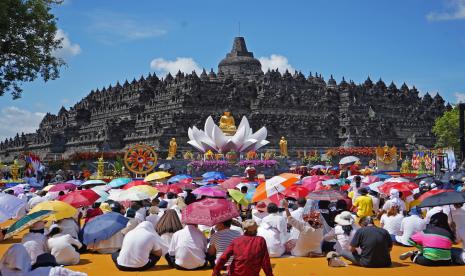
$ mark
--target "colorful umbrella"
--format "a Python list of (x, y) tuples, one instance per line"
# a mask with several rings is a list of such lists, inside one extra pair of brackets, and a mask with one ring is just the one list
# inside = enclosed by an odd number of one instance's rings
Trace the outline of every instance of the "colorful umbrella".
[(419, 208), (428, 207), (441, 206), (448, 205), (465, 203), (465, 194), (461, 192), (451, 191), (453, 192), (445, 192), (430, 196), (418, 205)]
[(368, 186), (369, 189), (378, 193), (380, 193), (379, 189), (379, 185), (380, 186), (384, 184), (384, 181), (380, 181), (372, 183), (369, 185)]
[(309, 190), (307, 188), (300, 186), (299, 186), (293, 185), (295, 186), (291, 186), (285, 190), (282, 194), (286, 197), (288, 197), (296, 199), (300, 198), (304, 198), (309, 194)]
[(215, 188), (213, 187), (202, 187), (194, 190), (192, 193), (196, 195), (211, 197), (226, 197), (226, 192), (223, 191)]
[(116, 178), (118, 179), (113, 179), (108, 185), (113, 188), (117, 188), (125, 185), (131, 182), (133, 180), (130, 178)]
[(144, 181), (148, 182), (162, 179), (166, 178), (170, 176), (171, 176), (171, 174), (167, 172), (163, 171), (158, 171), (153, 173), (152, 173), (145, 177), (144, 180)]
[(233, 189), (228, 189), (228, 193), (231, 198), (236, 202), (241, 205), (246, 206), (250, 203), (249, 202), (246, 198), (246, 195), (241, 192), (241, 191)]
[(81, 185), (81, 184), (85, 182), (82, 180), (78, 180), (74, 179), (76, 180), (70, 180), (65, 182), (68, 183), (73, 184), (77, 186)]
[(62, 219), (74, 217), (77, 213), (77, 209), (65, 202), (55, 200), (53, 201), (48, 201), (42, 202), (38, 204), (33, 208), (30, 210), (29, 214), (43, 210), (47, 210), (52, 211), (54, 212), (48, 216), (46, 220), (53, 221), (57, 221)]
[(4, 239), (7, 239), (22, 231), (37, 222), (43, 220), (49, 216), (52, 212), (53, 211), (46, 210), (42, 210), (37, 212), (31, 213), (23, 217), (10, 226), (7, 231), (5, 235)]
[(412, 190), (419, 188), (418, 184), (411, 182), (385, 182), (384, 184), (379, 186), (378, 189), (380, 192), (386, 195), (389, 195), (391, 190), (395, 189), (401, 192), (406, 196), (412, 194)]
[(316, 176), (310, 176), (303, 178), (301, 182), (302, 182), (301, 186), (306, 188), (310, 191), (314, 191), (316, 189), (318, 182), (323, 183), (321, 182), (327, 180), (331, 179), (331, 177), (326, 175), (319, 176), (315, 175)]
[(76, 189), (76, 185), (69, 183), (59, 183), (57, 184), (56, 184), (47, 191), (52, 192), (69, 191), (74, 191)]
[(393, 177), (387, 174), (374, 174), (373, 176), (380, 178), (380, 180), (385, 180)]
[(381, 180), (379, 177), (373, 176), (365, 176), (367, 177), (363, 178), (362, 183), (368, 185), (373, 183), (378, 182)]
[(183, 191), (181, 188), (175, 185), (166, 185), (160, 184), (162, 185), (155, 185), (155, 188), (161, 193), (165, 193), (171, 192), (177, 194), (182, 193)]
[(0, 193), (0, 222), (3, 222), (15, 216), (20, 209), (25, 206), (26, 202), (12, 195), (3, 193)]
[(321, 191), (317, 191), (310, 193), (307, 197), (307, 199), (309, 199), (318, 201), (322, 200), (331, 201), (337, 201), (341, 199), (344, 199), (344, 197), (340, 192), (333, 190), (322, 190)]
[(326, 169), (326, 166), (322, 165), (314, 165), (316, 166), (313, 166), (310, 168), (315, 170), (318, 169)]
[(437, 190), (431, 190), (427, 192), (426, 192), (419, 197), (418, 199), (419, 201), (423, 201), (427, 198), (432, 196), (438, 194), (445, 192), (451, 192), (454, 190), (447, 190), (439, 189)]
[(223, 180), (227, 178), (223, 172), (213, 171), (209, 171), (211, 172), (207, 172), (203, 174), (202, 173), (202, 177), (205, 179), (203, 180)]
[(110, 193), (109, 198), (110, 199), (112, 200), (121, 202), (122, 201), (138, 201), (152, 198), (146, 192), (135, 190), (122, 190), (121, 192), (115, 193)]
[(190, 175), (184, 174), (180, 174), (178, 175), (172, 176), (172, 177), (168, 179), (167, 183), (169, 183), (170, 184), (179, 182), (180, 180), (187, 179), (191, 179), (192, 181), (193, 177)]
[(284, 173), (277, 176), (275, 176), (270, 179), (266, 180), (266, 182), (259, 185), (256, 189), (256, 191), (252, 200), (254, 202), (260, 201), (282, 192), (290, 186), (292, 185), (300, 179), (300, 175), (296, 174), (288, 173)]
[(184, 190), (187, 189), (195, 189), (196, 187), (195, 185), (190, 182), (193, 180), (189, 179), (184, 179), (175, 184), (171, 184), (171, 186), (174, 186)]
[(4, 190), (5, 192), (8, 191), (13, 191), (14, 195), (17, 196), (20, 194), (24, 193), (24, 188), (22, 186), (18, 185), (16, 186), (14, 186)]
[(65, 202), (76, 208), (85, 207), (90, 206), (100, 198), (100, 196), (98, 193), (91, 189), (86, 189), (88, 190), (79, 190), (68, 193), (58, 198), (58, 200)]
[(96, 200), (96, 202), (104, 202), (108, 200), (109, 195), (104, 189), (100, 189), (98, 188), (103, 186), (98, 186), (91, 189), (92, 190), (99, 195), (99, 199)]
[(101, 180), (89, 180), (85, 181), (85, 182), (81, 184), (81, 186), (94, 185), (106, 185), (107, 183), (105, 181)]
[(132, 187), (127, 190), (129, 192), (134, 192), (134, 191), (138, 192), (142, 192), (147, 194), (147, 195), (151, 197), (149, 198), (153, 198), (158, 194), (158, 190), (155, 188), (151, 186), (145, 185), (141, 185), (143, 186), (136, 186)]
[(125, 185), (123, 185), (125, 186), (121, 189), (126, 190), (133, 187), (138, 186), (145, 185), (149, 185), (151, 184), (142, 180), (135, 180), (130, 182)]
[(343, 184), (344, 182), (344, 180), (340, 179), (328, 179), (330, 180), (326, 180), (321, 183), (326, 186), (327, 185), (336, 185)]
[(226, 180), (219, 184), (224, 188), (227, 189), (234, 189), (238, 184), (242, 182), (242, 177), (239, 177), (235, 176)]
[(411, 182), (408, 179), (400, 177), (392, 177), (385, 180), (386, 185), (387, 184), (394, 183), (400, 183)]
[(239, 216), (239, 212), (237, 206), (232, 202), (226, 199), (220, 198), (207, 198), (188, 205), (182, 211), (182, 222), (185, 224), (193, 224), (211, 226), (230, 219), (235, 218)]
[(341, 165), (343, 165), (352, 163), (356, 162), (360, 160), (358, 157), (352, 156), (347, 156), (343, 158), (339, 161), (340, 166)]
[(53, 188), (54, 185), (50, 184), (48, 185), (41, 190), (46, 191), (48, 192), (51, 188)]
[(110, 212), (97, 216), (90, 221), (86, 223), (80, 234), (82, 238), (83, 243), (87, 245), (93, 243), (100, 241), (106, 240), (125, 227), (128, 223), (129, 219), (118, 213), (114, 212)]

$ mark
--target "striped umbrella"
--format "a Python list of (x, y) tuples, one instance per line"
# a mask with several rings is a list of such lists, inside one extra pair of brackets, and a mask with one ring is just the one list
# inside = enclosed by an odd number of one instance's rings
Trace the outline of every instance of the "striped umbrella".
[(9, 227), (5, 235), (4, 239), (7, 239), (11, 237), (29, 227), (35, 223), (44, 219), (48, 217), (52, 212), (53, 211), (47, 210), (41, 210), (36, 212), (28, 214), (17, 221)]
[(265, 181), (265, 183), (261, 183), (257, 188), (255, 193), (252, 199), (252, 202), (255, 202), (263, 200), (277, 194), (281, 193), (300, 179), (300, 175), (296, 174), (288, 173), (284, 173), (277, 176), (272, 177), (272, 178)]

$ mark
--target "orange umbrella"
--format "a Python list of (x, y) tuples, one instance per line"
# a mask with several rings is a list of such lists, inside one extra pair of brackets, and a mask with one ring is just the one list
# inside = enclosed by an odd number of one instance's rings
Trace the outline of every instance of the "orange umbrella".
[(255, 202), (263, 200), (277, 194), (281, 193), (300, 179), (300, 175), (296, 174), (288, 173), (284, 173), (277, 176), (275, 176), (270, 179), (266, 180), (266, 182), (262, 183), (258, 186), (252, 199), (252, 202)]

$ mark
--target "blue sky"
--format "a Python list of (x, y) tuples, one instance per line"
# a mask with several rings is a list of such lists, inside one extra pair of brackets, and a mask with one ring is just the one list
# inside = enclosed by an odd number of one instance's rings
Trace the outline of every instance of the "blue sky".
[(358, 83), (363, 82), (368, 75), (374, 80), (381, 78), (387, 83), (394, 81), (399, 87), (404, 81), (410, 86), (414, 85), (423, 93), (439, 93), (449, 102), (465, 101), (465, 0), (376, 0), (262, 1), (180, 1), (66, 0), (64, 4), (53, 9), (58, 18), (58, 36), (64, 38), (63, 48), (55, 54), (67, 60), (67, 66), (61, 69), (61, 78), (47, 83), (40, 80), (23, 85), (24, 93), (20, 100), (12, 100), (7, 94), (0, 100), (0, 138), (22, 131), (29, 132), (37, 128), (43, 114), (47, 112), (56, 113), (62, 106), (69, 107), (85, 96), (93, 89), (133, 79), (152, 72), (162, 75), (169, 71), (217, 68), (217, 64), (231, 48), (233, 38), (239, 34), (238, 26), (240, 21), (240, 34), (245, 37), (248, 47), (265, 67), (300, 70), (306, 75), (311, 71), (321, 73), (327, 79), (332, 73), (339, 82), (343, 76)]

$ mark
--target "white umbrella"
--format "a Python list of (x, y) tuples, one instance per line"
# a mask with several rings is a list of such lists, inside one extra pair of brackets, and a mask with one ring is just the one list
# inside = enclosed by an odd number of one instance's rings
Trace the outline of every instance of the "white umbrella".
[(125, 190), (118, 193), (111, 193), (109, 197), (109, 199), (116, 201), (138, 201), (148, 199), (150, 199), (150, 195), (141, 191), (137, 191), (133, 190), (132, 191), (128, 190)]
[(384, 184), (384, 181), (379, 181), (374, 183), (373, 183), (369, 185), (368, 184), (369, 189), (378, 193), (380, 193), (379, 188), (378, 190), (379, 186), (380, 186)]
[(0, 222), (3, 222), (15, 216), (20, 209), (24, 206), (25, 206), (26, 202), (12, 195), (6, 194), (4, 193), (0, 193)]
[(87, 181), (82, 184), (81, 185), (81, 186), (90, 185), (106, 185), (107, 183), (105, 181), (101, 180), (89, 180)]
[(360, 160), (358, 157), (352, 156), (347, 156), (343, 158), (339, 161), (340, 166), (341, 165), (343, 165), (356, 162)]

